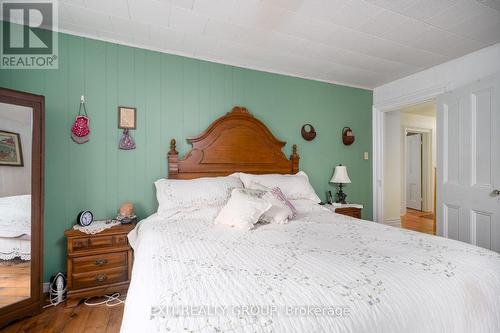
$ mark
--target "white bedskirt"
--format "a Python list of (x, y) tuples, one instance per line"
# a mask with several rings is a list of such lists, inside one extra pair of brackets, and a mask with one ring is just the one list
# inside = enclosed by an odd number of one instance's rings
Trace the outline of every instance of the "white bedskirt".
[(10, 260), (18, 257), (24, 260), (31, 260), (31, 237), (27, 236), (20, 236), (22, 237), (10, 238), (0, 237), (0, 260)]

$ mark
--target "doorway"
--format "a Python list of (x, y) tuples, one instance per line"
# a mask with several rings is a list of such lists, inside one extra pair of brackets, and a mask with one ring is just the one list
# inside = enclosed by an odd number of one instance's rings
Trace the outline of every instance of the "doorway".
[(407, 132), (405, 141), (406, 159), (405, 169), (406, 180), (405, 184), (406, 190), (406, 208), (421, 211), (422, 209), (422, 140), (423, 134), (415, 132)]
[(434, 200), (435, 194), (436, 138), (436, 115), (437, 105), (435, 99), (427, 102), (408, 107), (402, 108), (384, 113), (384, 142), (382, 160), (384, 173), (383, 186), (383, 223), (394, 226), (432, 234), (435, 234), (435, 205)]

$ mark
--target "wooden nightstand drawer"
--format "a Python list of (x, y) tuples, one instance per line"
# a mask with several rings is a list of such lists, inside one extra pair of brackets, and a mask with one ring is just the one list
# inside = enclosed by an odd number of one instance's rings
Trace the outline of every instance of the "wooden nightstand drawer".
[(123, 282), (128, 280), (128, 274), (126, 265), (124, 266), (115, 268), (86, 273), (73, 274), (72, 279), (72, 285), (74, 289), (82, 289), (116, 283)]
[(97, 249), (102, 248), (109, 247), (113, 246), (113, 240), (112, 236), (101, 237), (95, 236), (97, 237), (93, 237), (89, 238), (89, 249)]
[(77, 257), (72, 259), (73, 273), (80, 273), (100, 270), (118, 267), (125, 266), (127, 265), (127, 252), (119, 252), (115, 253), (107, 253), (100, 255)]
[(361, 219), (361, 209), (359, 208), (354, 208), (348, 207), (350, 208), (337, 208), (335, 209), (335, 213), (353, 217), (356, 218)]
[(113, 242), (115, 246), (127, 246), (128, 244), (128, 240), (127, 235), (117, 235), (113, 236)]
[(74, 251), (84, 250), (88, 248), (88, 239), (86, 238), (78, 238), (80, 239), (75, 239), (71, 240), (71, 249)]

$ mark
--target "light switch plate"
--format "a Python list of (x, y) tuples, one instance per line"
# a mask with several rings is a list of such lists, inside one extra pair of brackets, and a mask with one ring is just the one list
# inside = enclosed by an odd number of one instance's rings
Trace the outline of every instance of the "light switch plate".
[(363, 156), (364, 160), (368, 160), (369, 158), (369, 153), (368, 152), (364, 152), (364, 158)]

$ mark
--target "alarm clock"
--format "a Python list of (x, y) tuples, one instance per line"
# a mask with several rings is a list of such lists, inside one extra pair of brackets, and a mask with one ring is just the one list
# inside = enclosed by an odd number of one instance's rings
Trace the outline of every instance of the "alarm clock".
[(89, 210), (83, 210), (85, 211), (81, 211), (77, 216), (77, 220), (76, 218), (78, 224), (84, 227), (88, 226), (92, 223), (93, 219), (93, 215), (91, 211)]

